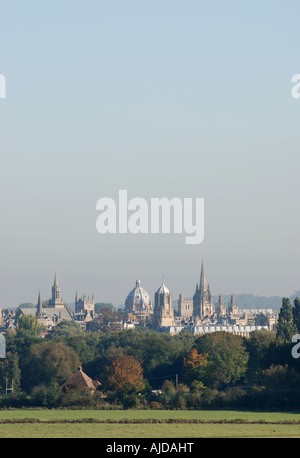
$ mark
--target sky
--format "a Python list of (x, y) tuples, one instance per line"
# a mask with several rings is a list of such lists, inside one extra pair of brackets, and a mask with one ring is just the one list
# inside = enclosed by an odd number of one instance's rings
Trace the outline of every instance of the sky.
[[(300, 72), (300, 6), (297, 0), (229, 1), (215, 0), (44, 0), (0, 1), (0, 73), (6, 78), (6, 99), (0, 99), (0, 197), (1, 215), (0, 238), (0, 308), (14, 307), (25, 302), (37, 302), (39, 289), (43, 300), (50, 298), (55, 270), (66, 302), (74, 302), (75, 293), (94, 295), (97, 302), (110, 302), (117, 306), (123, 303), (138, 277), (152, 298), (164, 279), (175, 300), (180, 293), (192, 298), (204, 259), (206, 277), (213, 295), (249, 293), (268, 296), (288, 296), (300, 288), (300, 179), (300, 100), (291, 96), (291, 77)], [(96, 229), (96, 202), (104, 196), (117, 200), (119, 189), (127, 189), (129, 199), (140, 196), (148, 201), (153, 197), (205, 198), (205, 234), (203, 244), (185, 245), (183, 234), (99, 234)]]

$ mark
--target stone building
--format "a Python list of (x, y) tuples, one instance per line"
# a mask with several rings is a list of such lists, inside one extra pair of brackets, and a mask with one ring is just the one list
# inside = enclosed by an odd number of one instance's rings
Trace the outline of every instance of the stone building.
[(202, 264), (199, 287), (197, 283), (195, 293), (193, 297), (193, 316), (201, 320), (205, 317), (209, 317), (213, 315), (214, 311), (214, 307), (213, 300), (210, 290), (210, 288), (206, 281), (203, 261)]
[(161, 287), (157, 291), (155, 294), (155, 303), (153, 317), (153, 325), (154, 329), (169, 326), (174, 326), (174, 312), (172, 304), (172, 296), (170, 291), (163, 282)]
[(85, 294), (81, 297), (79, 297), (77, 292), (76, 291), (75, 302), (75, 317), (76, 321), (83, 322), (87, 322), (93, 320), (93, 319), (95, 315), (95, 307), (94, 296), (92, 296), (92, 298), (86, 296)]
[(61, 296), (61, 290), (60, 286), (58, 282), (56, 272), (55, 274), (54, 283), (52, 287), (52, 296), (45, 306), (43, 306), (40, 292), (38, 298), (38, 302), (36, 307), (19, 307), (18, 312), (18, 316), (25, 315), (31, 315), (36, 316), (38, 323), (43, 326), (47, 329), (50, 329), (54, 326), (58, 324), (63, 320), (67, 320), (69, 321), (74, 319), (73, 313), (64, 302)]
[(139, 320), (146, 320), (149, 316), (153, 314), (152, 302), (150, 296), (147, 291), (143, 288), (139, 279), (137, 279), (135, 288), (129, 293), (126, 299), (124, 312), (127, 314), (134, 315)]
[(228, 314), (237, 314), (239, 313), (239, 309), (236, 303), (235, 296), (233, 295), (231, 295), (230, 302), (228, 305)]
[(193, 299), (185, 299), (183, 295), (184, 294), (179, 294), (178, 307), (178, 314), (182, 319), (183, 320), (189, 320), (192, 316), (193, 318)]
[(201, 272), (200, 277), (200, 283), (196, 285), (196, 289), (192, 299), (190, 298), (185, 299), (182, 293), (179, 295), (178, 306), (178, 314), (182, 319), (187, 321), (191, 320), (202, 320), (203, 318), (212, 316), (215, 312), (214, 307), (212, 294), (211, 294), (209, 285), (207, 284), (205, 274), (204, 267), (204, 263), (202, 262)]
[(227, 313), (226, 308), (224, 304), (223, 296), (221, 294), (218, 299), (218, 303), (216, 309), (217, 317), (220, 318), (226, 316)]
[(54, 285), (53, 283), (52, 290), (52, 296), (49, 300), (48, 303), (48, 307), (61, 308), (65, 307), (64, 301), (63, 300), (61, 296), (61, 289), (59, 284), (58, 281), (56, 272), (55, 271)]

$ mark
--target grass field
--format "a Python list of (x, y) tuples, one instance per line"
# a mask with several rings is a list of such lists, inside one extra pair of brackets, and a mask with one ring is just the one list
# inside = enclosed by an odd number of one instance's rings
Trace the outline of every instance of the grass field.
[[(0, 438), (111, 438), (163, 438), (240, 437), (256, 437), (260, 438), (267, 437), (300, 437), (300, 413), (294, 413), (223, 411), (188, 411), (118, 410), (5, 410), (0, 412)], [(151, 423), (151, 419), (162, 423)]]

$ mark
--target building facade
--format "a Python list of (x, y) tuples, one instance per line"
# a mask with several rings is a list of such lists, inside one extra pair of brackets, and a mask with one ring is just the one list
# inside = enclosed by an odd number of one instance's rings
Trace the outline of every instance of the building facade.
[(153, 318), (153, 325), (154, 329), (169, 326), (174, 326), (174, 310), (172, 304), (172, 296), (170, 291), (163, 282), (162, 286), (159, 288), (155, 294), (155, 302)]
[(139, 320), (144, 320), (153, 315), (153, 311), (152, 302), (150, 296), (146, 290), (142, 287), (140, 279), (137, 279), (135, 288), (129, 293), (126, 299), (125, 303), (125, 307), (124, 311), (126, 314), (133, 315)]

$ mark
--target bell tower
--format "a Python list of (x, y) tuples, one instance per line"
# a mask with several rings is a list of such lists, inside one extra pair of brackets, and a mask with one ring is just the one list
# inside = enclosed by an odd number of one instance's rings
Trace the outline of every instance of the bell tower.
[(163, 281), (162, 285), (155, 294), (155, 303), (154, 310), (153, 323), (155, 328), (162, 327), (168, 327), (174, 325), (174, 310), (172, 304), (172, 296), (170, 290), (168, 289)]
[(52, 287), (52, 297), (50, 301), (49, 302), (49, 306), (52, 307), (64, 307), (65, 305), (63, 300), (61, 297), (61, 289), (59, 284), (58, 281), (56, 272), (55, 271), (54, 283)]

